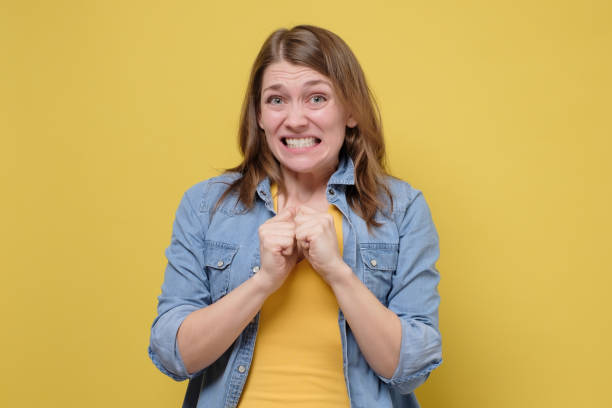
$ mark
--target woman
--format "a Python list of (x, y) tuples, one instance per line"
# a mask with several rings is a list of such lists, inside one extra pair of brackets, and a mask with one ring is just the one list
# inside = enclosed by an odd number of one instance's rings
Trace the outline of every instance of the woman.
[(418, 407), (413, 392), (441, 362), (441, 344), (437, 318), (439, 276), (434, 266), (438, 256), (438, 238), (422, 193), (384, 173), (384, 144), (378, 115), (359, 63), (347, 45), (333, 33), (314, 26), (297, 26), (290, 30), (277, 30), (267, 39), (254, 63), (241, 117), (240, 136), (243, 163), (224, 174), (196, 185), (186, 192), (177, 211), (171, 244), (167, 251), (168, 265), (151, 334), (150, 357), (159, 369), (176, 380), (190, 379), (184, 407)]

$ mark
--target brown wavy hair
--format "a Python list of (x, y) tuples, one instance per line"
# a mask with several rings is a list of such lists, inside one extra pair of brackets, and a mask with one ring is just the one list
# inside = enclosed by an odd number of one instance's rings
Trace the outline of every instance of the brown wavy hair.
[(346, 195), (350, 207), (364, 219), (369, 227), (381, 225), (374, 219), (376, 212), (383, 209), (385, 204), (381, 192), (387, 196), (392, 207), (392, 196), (385, 182), (385, 149), (379, 109), (366, 82), (364, 73), (354, 54), (342, 39), (330, 31), (310, 25), (299, 25), (289, 30), (280, 28), (267, 38), (253, 64), (242, 108), (239, 130), (239, 144), (244, 161), (227, 172), (237, 172), (242, 175), (232, 183), (217, 202), (217, 206), (232, 192), (237, 192), (239, 201), (249, 209), (253, 207), (257, 185), (267, 176), (272, 183), (276, 183), (280, 191), (285, 191), (280, 165), (268, 148), (264, 132), (258, 125), (262, 80), (265, 69), (273, 63), (283, 61), (310, 68), (330, 78), (341, 103), (358, 124), (353, 128), (347, 127), (344, 142), (340, 154), (348, 155), (353, 161), (355, 168), (355, 184), (347, 186)]

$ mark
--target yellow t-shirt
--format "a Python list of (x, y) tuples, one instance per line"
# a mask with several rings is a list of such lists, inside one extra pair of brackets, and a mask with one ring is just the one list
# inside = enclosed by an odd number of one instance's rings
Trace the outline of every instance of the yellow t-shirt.
[[(261, 310), (258, 331), (251, 368), (239, 404), (240, 408), (271, 408), (280, 407), (305, 408), (350, 407), (343, 371), (342, 347), (338, 322), (338, 304), (331, 289), (306, 260), (301, 260), (295, 267), (281, 287), (267, 299)], [(333, 205), (327, 210), (332, 214), (340, 248), (342, 252), (342, 215)], [(272, 189), (275, 207), (277, 203), (275, 185)]]

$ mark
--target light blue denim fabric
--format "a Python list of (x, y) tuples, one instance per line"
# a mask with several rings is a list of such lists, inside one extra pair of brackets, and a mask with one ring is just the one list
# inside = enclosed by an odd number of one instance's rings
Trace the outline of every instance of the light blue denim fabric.
[[(351, 159), (342, 159), (328, 183), (327, 199), (343, 213), (343, 258), (359, 278), (383, 304), (399, 316), (402, 327), (401, 353), (398, 366), (391, 379), (378, 376), (368, 365), (341, 311), (338, 318), (343, 350), (344, 375), (352, 408), (393, 407), (419, 407), (413, 391), (426, 380), (430, 372), (441, 363), (441, 338), (438, 326), (439, 296), (437, 290), (439, 275), (435, 267), (439, 254), (438, 236), (427, 205), (421, 193), (402, 181), (392, 178), (387, 179), (393, 198), (393, 211), (386, 215), (378, 214), (376, 218), (382, 225), (369, 231), (365, 222), (351, 210), (344, 194), (346, 186), (354, 184), (354, 168)], [(176, 213), (171, 243), (166, 252), (168, 262), (158, 306), (158, 315), (152, 325), (149, 352), (150, 358), (161, 371), (177, 381), (190, 379), (183, 407), (216, 408), (237, 406), (250, 368), (258, 326), (258, 315), (247, 326), (227, 351), (212, 365), (198, 372), (189, 374), (186, 370), (177, 347), (176, 333), (184, 318), (192, 312), (215, 302), (253, 275), (259, 263), (258, 226), (275, 215), (268, 178), (259, 183), (255, 206), (249, 212), (231, 195), (213, 212), (214, 204), (237, 174), (225, 174), (195, 185), (186, 192)]]

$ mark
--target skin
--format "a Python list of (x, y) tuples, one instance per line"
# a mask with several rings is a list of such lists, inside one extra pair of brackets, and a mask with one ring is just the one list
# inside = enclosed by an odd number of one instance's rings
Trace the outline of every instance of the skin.
[[(374, 371), (386, 378), (392, 377), (398, 364), (401, 342), (401, 324), (397, 315), (383, 305), (378, 300), (356, 276), (340, 255), (332, 216), (327, 213), (328, 205), (325, 192), (328, 180), (337, 167), (346, 127), (355, 127), (357, 123), (340, 103), (329, 78), (309, 68), (282, 61), (270, 65), (263, 75), (259, 125), (265, 132), (268, 146), (280, 164), (286, 186), (286, 193), (278, 197), (278, 213), (259, 227), (261, 264), (259, 272), (217, 302), (190, 314), (180, 327), (177, 336), (179, 350), (188, 371), (193, 373), (213, 363), (228, 348), (261, 308), (267, 297), (280, 288), (300, 257), (304, 257), (331, 288), (364, 356)], [(291, 148), (282, 141), (287, 138), (316, 138), (316, 145), (304, 148)]]
[[(330, 80), (323, 75), (309, 68), (290, 64), (286, 62), (279, 62), (268, 67), (263, 75), (259, 125), (265, 131), (267, 144), (280, 164), (288, 186), (296, 186), (289, 194), (289, 198), (306, 198), (322, 188), (338, 165), (338, 153), (343, 144), (346, 126), (355, 127), (356, 123), (344, 109), (337, 98)], [(312, 148), (292, 149), (283, 144), (283, 138), (298, 138), (315, 137), (321, 142)]]

